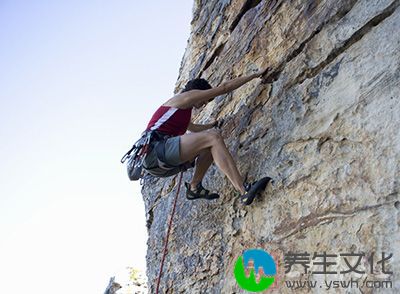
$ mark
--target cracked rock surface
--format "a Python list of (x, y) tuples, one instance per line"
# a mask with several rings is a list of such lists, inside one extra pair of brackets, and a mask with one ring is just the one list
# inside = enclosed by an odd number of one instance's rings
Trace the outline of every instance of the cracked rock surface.
[[(179, 91), (190, 78), (204, 77), (213, 87), (228, 79), (268, 67), (264, 80), (255, 79), (229, 94), (221, 96), (193, 115), (198, 123), (224, 118), (222, 134), (242, 173), (251, 181), (267, 175), (276, 181), (249, 207), (242, 207), (230, 182), (213, 166), (206, 175), (203, 186), (220, 194), (221, 198), (215, 201), (187, 201), (182, 190), (179, 197), (161, 284), (162, 293), (246, 293), (237, 286), (233, 273), (234, 262), (244, 249), (263, 248), (281, 259), (288, 252), (324, 252), (336, 254), (342, 252), (393, 253), (389, 268), (392, 272), (392, 289), (334, 289), (331, 293), (400, 293), (400, 198), (400, 114), (400, 0), (323, 0), (319, 1), (247, 0), (194, 0), (191, 34), (181, 64), (175, 92)], [(148, 289), (153, 293), (161, 259), (164, 239), (178, 180), (178, 176), (165, 179), (147, 178), (142, 191), (146, 208), (147, 224), (149, 234), (147, 260)], [(345, 279), (389, 279), (378, 269), (376, 274), (346, 275)], [(316, 280), (329, 277), (304, 274), (301, 267), (290, 274)], [(295, 293), (327, 293), (324, 289), (297, 289)], [(294, 293), (283, 286), (269, 293)], [(277, 271), (282, 280), (287, 278), (282, 265)], [(189, 181), (192, 172), (185, 172), (184, 180)], [(359, 269), (368, 269), (364, 262)]]

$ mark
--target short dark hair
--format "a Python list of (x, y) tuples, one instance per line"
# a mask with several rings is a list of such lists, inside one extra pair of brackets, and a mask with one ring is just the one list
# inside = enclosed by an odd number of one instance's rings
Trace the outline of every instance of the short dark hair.
[(182, 93), (187, 91), (195, 89), (204, 90), (210, 89), (212, 88), (208, 81), (202, 78), (197, 78), (195, 79), (189, 80), (182, 91)]

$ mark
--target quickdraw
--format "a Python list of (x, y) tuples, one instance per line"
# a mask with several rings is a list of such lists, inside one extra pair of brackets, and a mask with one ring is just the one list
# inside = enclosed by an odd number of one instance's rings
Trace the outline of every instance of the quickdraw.
[(146, 131), (142, 133), (141, 138), (137, 141), (135, 143), (132, 147), (121, 159), (121, 164), (128, 160), (127, 165), (127, 169), (129, 178), (133, 181), (138, 180), (142, 177), (142, 165), (148, 151), (152, 136), (152, 131)]

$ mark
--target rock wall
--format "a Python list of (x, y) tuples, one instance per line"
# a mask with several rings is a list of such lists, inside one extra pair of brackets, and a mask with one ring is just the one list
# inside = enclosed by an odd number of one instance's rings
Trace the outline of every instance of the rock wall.
[[(181, 65), (175, 93), (179, 91), (190, 78), (204, 77), (215, 87), (225, 80), (268, 67), (264, 80), (256, 79), (227, 95), (220, 96), (195, 115), (196, 121), (201, 122), (224, 118), (223, 136), (241, 171), (250, 181), (267, 174), (276, 180), (249, 208), (241, 206), (231, 184), (213, 165), (203, 184), (211, 190), (220, 191), (221, 199), (214, 201), (186, 201), (182, 190), (178, 203), (161, 285), (162, 293), (246, 293), (237, 286), (233, 273), (234, 262), (244, 249), (263, 248), (280, 260), (288, 251), (328, 253), (352, 252), (370, 254), (393, 253), (390, 263), (392, 289), (335, 289), (332, 293), (400, 293), (399, 209), (400, 114), (400, 12), (398, 0), (295, 0), (291, 1), (275, 0), (196, 0), (193, 7), (192, 30)], [(143, 189), (149, 235), (147, 261), (148, 287), (153, 294), (161, 258), (164, 239), (178, 177), (166, 179), (146, 179)], [(333, 276), (305, 274), (300, 267), (285, 276), (283, 263), (278, 269), (279, 286), (270, 293), (294, 293), (284, 286), (284, 279), (297, 278), (323, 281)], [(378, 267), (376, 274), (334, 276), (338, 279), (389, 279)], [(328, 293), (323, 289), (297, 289), (296, 293)], [(364, 259), (359, 269), (366, 269), (368, 265)], [(189, 181), (192, 172), (187, 172), (183, 179)]]

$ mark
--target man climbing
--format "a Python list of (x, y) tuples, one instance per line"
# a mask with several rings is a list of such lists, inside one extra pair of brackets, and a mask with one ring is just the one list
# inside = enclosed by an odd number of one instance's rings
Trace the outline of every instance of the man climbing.
[[(186, 197), (191, 200), (200, 198), (213, 199), (219, 198), (219, 194), (211, 193), (202, 186), (202, 179), (210, 166), (214, 161), (217, 166), (228, 178), (235, 188), (241, 195), (241, 202), (245, 205), (251, 204), (258, 191), (266, 186), (270, 178), (264, 178), (252, 184), (245, 183), (219, 131), (211, 128), (218, 126), (218, 122), (202, 125), (191, 123), (191, 113), (193, 108), (199, 108), (205, 105), (216, 97), (231, 92), (244, 84), (258, 77), (262, 78), (263, 70), (247, 76), (240, 77), (224, 82), (220, 86), (212, 88), (206, 80), (201, 78), (190, 80), (182, 91), (168, 100), (155, 112), (148, 125), (146, 131), (156, 133), (155, 139), (143, 162), (143, 167), (147, 172), (156, 176), (162, 177), (171, 175), (171, 170), (175, 168), (172, 174), (176, 174), (176, 168), (183, 171), (194, 164), (195, 170), (191, 182), (185, 184), (187, 190)], [(191, 133), (186, 133), (187, 129)]]

